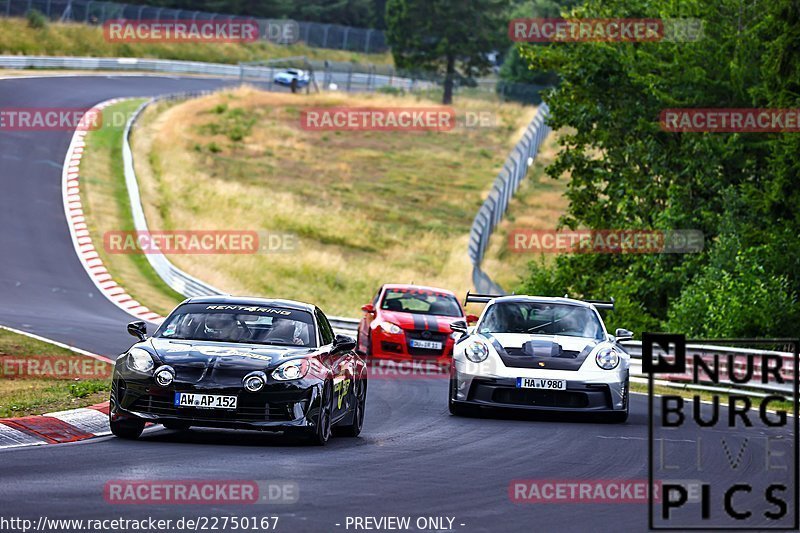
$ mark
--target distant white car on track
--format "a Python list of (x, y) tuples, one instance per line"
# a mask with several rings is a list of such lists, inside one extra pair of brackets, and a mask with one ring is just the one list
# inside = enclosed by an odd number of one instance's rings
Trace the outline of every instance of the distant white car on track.
[(293, 80), (297, 80), (297, 87), (300, 88), (306, 87), (310, 81), (310, 77), (308, 73), (300, 69), (289, 68), (275, 74), (273, 82), (280, 85), (291, 86)]
[(468, 329), (465, 322), (451, 324), (453, 331), (462, 333), (455, 346), (449, 392), (449, 411), (456, 415), (470, 415), (481, 407), (567, 411), (595, 413), (615, 422), (625, 422), (629, 413), (629, 356), (617, 342), (633, 338), (630, 331), (618, 328), (614, 337), (607, 332), (597, 308), (613, 308), (613, 302), (584, 301), (567, 298), (520, 296), (493, 296), (467, 293), (466, 303), (488, 303), (476, 326)]

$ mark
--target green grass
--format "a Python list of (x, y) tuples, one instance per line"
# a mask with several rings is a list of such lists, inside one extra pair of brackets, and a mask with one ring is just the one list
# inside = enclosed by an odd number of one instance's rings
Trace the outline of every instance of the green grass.
[(232, 64), (248, 61), (256, 61), (296, 56), (304, 56), (313, 59), (347, 62), (369, 63), (383, 65), (392, 63), (391, 54), (364, 54), (346, 51), (311, 48), (301, 43), (290, 45), (278, 45), (266, 42), (246, 43), (114, 43), (105, 40), (102, 26), (94, 26), (72, 23), (48, 23), (42, 28), (31, 27), (25, 19), (17, 18), (0, 19), (0, 53), (5, 54), (108, 57), (132, 57), (197, 61)]
[(144, 254), (110, 254), (103, 247), (103, 235), (109, 231), (129, 231), (134, 230), (129, 197), (125, 182), (121, 150), (124, 126), (121, 120), (112, 120), (108, 117), (129, 116), (144, 100), (134, 99), (111, 106), (104, 111), (103, 127), (86, 135), (86, 146), (81, 165), (81, 194), (86, 214), (87, 222), (96, 249), (117, 283), (126, 289), (134, 299), (163, 315), (185, 298), (165, 284), (151, 267)]
[(447, 132), (313, 131), (301, 129), (299, 115), (305, 107), (349, 106), (364, 107), (432, 106), (436, 103), (416, 96), (323, 94), (301, 95), (267, 93), (246, 88), (174, 105), (167, 102), (148, 109), (134, 134), (134, 151), (148, 222), (159, 229), (259, 230), (297, 235), (299, 247), (290, 253), (248, 255), (170, 256), (178, 267), (229, 293), (288, 298), (317, 303), (329, 314), (355, 317), (380, 284), (388, 282), (413, 282), (449, 288), (461, 294), (471, 287), (471, 270), (466, 253), (469, 227), (503, 161), (535, 110), (517, 105), (458, 99), (454, 107), (459, 118), (467, 112), (491, 112), (497, 117), (495, 128), (458, 128)]
[[(0, 372), (0, 418), (11, 418), (82, 407), (106, 401), (110, 391), (110, 380), (102, 379), (60, 379), (37, 377), (11, 378)], [(86, 356), (0, 328), (0, 364), (10, 358), (14, 360), (42, 356), (86, 359)]]
[[(654, 394), (659, 395), (679, 396), (685, 399), (692, 400), (697, 396), (702, 401), (712, 401), (715, 394), (709, 391), (686, 389), (678, 387), (671, 387), (660, 385), (654, 385)], [(789, 413), (793, 412), (792, 402), (771, 402), (769, 407), (773, 410), (783, 410)], [(648, 384), (630, 382), (630, 391), (644, 394), (648, 394)], [(728, 406), (728, 394), (721, 393), (717, 393), (721, 406)], [(743, 394), (748, 395), (744, 391)]]

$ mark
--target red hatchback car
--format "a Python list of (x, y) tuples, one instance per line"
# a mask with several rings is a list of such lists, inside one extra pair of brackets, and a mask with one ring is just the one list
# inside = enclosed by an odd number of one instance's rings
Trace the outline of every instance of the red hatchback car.
[(473, 323), (478, 320), (475, 315), (467, 315), (453, 292), (443, 289), (412, 285), (386, 284), (379, 289), (372, 302), (361, 307), (365, 314), (359, 323), (357, 350), (373, 358), (399, 360), (431, 360), (444, 363), (452, 356), (454, 340), (450, 326), (451, 322), (462, 321)]

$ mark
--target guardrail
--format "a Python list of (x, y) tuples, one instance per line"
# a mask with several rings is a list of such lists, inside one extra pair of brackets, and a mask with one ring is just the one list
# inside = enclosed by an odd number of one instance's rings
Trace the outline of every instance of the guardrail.
[(469, 258), (473, 266), (473, 285), (478, 293), (505, 294), (504, 290), (499, 286), (480, 268), (492, 233), (503, 217), (511, 200), (536, 157), (543, 142), (551, 130), (545, 121), (549, 115), (549, 109), (546, 103), (541, 103), (534, 118), (528, 126), (522, 138), (511, 152), (495, 181), (491, 191), (476, 215), (471, 228), (468, 249)]
[[(726, 394), (743, 392), (751, 396), (761, 397), (776, 393), (785, 394), (792, 394), (797, 373), (794, 367), (794, 354), (787, 352), (731, 347), (715, 345), (687, 344), (687, 374), (659, 374), (655, 384), (684, 389)], [(745, 369), (745, 361), (747, 357), (758, 357), (768, 355), (780, 358), (782, 364), (780, 376), (786, 381), (782, 384), (760, 383), (761, 373), (758, 367), (753, 372), (753, 380), (745, 385), (736, 383), (727, 378), (731, 361), (737, 376), (741, 376)], [(721, 378), (718, 384), (707, 385), (691, 383), (691, 375), (694, 356), (700, 357), (710, 368), (715, 368), (715, 358), (719, 358), (719, 369)], [(621, 344), (631, 356), (631, 375), (636, 381), (646, 383), (648, 376), (642, 370), (642, 350), (640, 341), (625, 341)]]
[[(209, 94), (213, 91), (202, 91), (191, 93), (182, 93), (153, 98), (140, 105), (127, 121), (123, 134), (123, 144), (122, 148), (124, 175), (131, 206), (132, 217), (135, 230), (140, 233), (148, 233), (149, 231), (140, 197), (138, 180), (135, 173), (130, 138), (134, 124), (146, 108), (155, 102), (162, 100), (174, 100), (195, 97)], [(166, 284), (178, 293), (188, 297), (225, 294), (221, 290), (201, 281), (176, 267), (161, 253), (147, 253), (145, 257), (153, 269)]]
[[(0, 55), (0, 68), (19, 69), (81, 70), (96, 71), (152, 72), (183, 75), (200, 75), (235, 79), (242, 83), (264, 84), (269, 91), (273, 88), (275, 74), (285, 68), (289, 63), (280, 66), (281, 60), (272, 61), (273, 64), (244, 62), (239, 64), (208, 63), (195, 61), (117, 57), (77, 57)], [(433, 89), (437, 86), (435, 81), (421, 77), (405, 77), (392, 70), (384, 74), (378, 74), (374, 66), (363, 66), (314, 61), (306, 61), (302, 59), (319, 74), (322, 87), (327, 89), (335, 86), (337, 90), (349, 92), (374, 91), (383, 88), (392, 88), (410, 92)], [(359, 70), (361, 66), (366, 68), (366, 72)]]
[[(130, 137), (133, 129), (138, 119), (147, 107), (158, 101), (188, 99), (215, 93), (215, 91), (196, 91), (171, 94), (153, 98), (141, 104), (129, 118), (124, 129), (122, 150), (125, 181), (129, 197), (134, 228), (138, 232), (145, 233), (149, 231), (141, 200), (138, 181), (135, 171), (132, 150), (130, 144)], [(144, 254), (148, 262), (161, 279), (174, 290), (180, 294), (187, 297), (225, 295), (225, 292), (190, 275), (176, 266), (161, 252)], [(329, 317), (332, 326), (336, 329), (346, 331), (356, 331), (358, 326), (358, 320), (344, 317)]]
[(195, 74), (239, 78), (241, 74), (241, 69), (239, 65), (188, 61), (115, 57), (107, 58), (93, 57), (23, 56), (3, 55), (0, 59), (0, 67), (12, 69), (56, 69), (89, 70), (135, 71), (160, 72), (174, 74)]

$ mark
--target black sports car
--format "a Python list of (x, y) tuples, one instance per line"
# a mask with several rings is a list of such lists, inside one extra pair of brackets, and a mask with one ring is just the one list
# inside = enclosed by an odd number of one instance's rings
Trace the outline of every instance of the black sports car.
[(110, 423), (112, 434), (132, 440), (140, 436), (147, 422), (162, 424), (169, 429), (183, 429), (193, 426), (291, 432), (319, 445), (324, 445), (332, 433), (356, 437), (362, 429), (367, 387), (366, 362), (354, 351), (355, 339), (335, 334), (327, 318), (316, 306), (292, 301), (228, 297), (205, 297), (186, 300), (169, 315), (151, 338), (146, 338), (145, 322), (135, 322), (128, 325), (128, 331), (140, 340), (116, 360), (110, 403)]

